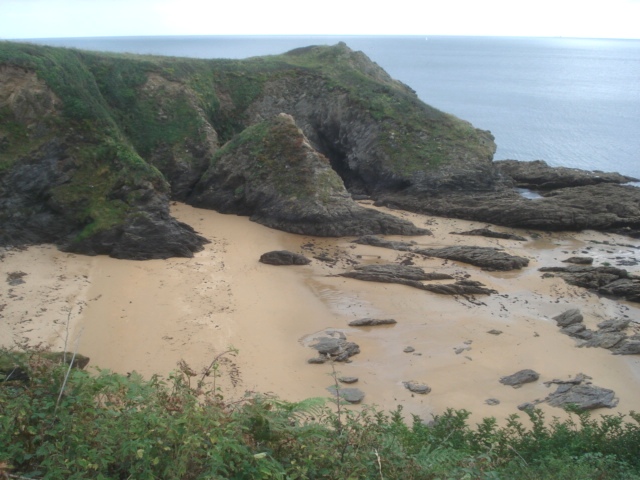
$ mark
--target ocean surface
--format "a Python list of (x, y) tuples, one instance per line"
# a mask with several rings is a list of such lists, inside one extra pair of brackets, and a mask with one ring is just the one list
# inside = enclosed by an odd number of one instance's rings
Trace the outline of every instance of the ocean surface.
[(422, 100), (435, 107), (469, 121), (475, 126), (492, 132), (499, 146), (494, 159), (546, 160), (550, 165), (619, 172), (640, 179), (640, 40), (489, 37), (438, 37), (277, 36), (229, 37), (225, 36), (131, 37), (44, 39), (32, 40), (36, 43), (93, 50), (204, 58), (241, 58), (282, 53), (297, 47), (323, 44), (330, 45), (343, 41), (353, 49), (362, 51), (394, 77), (413, 88)]

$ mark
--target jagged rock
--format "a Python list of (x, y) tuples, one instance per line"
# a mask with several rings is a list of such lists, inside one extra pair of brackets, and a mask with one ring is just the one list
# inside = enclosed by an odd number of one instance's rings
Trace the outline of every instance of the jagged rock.
[(595, 331), (589, 339), (583, 342), (578, 346), (583, 347), (598, 347), (608, 349), (610, 349), (618, 344), (627, 337), (624, 333), (616, 332), (607, 332)]
[(480, 229), (474, 229), (469, 231), (459, 232), (450, 232), (451, 234), (460, 235), (481, 236), (491, 238), (505, 239), (521, 241), (527, 241), (526, 238), (518, 235), (509, 233), (492, 231), (488, 228), (482, 228)]
[[(377, 236), (373, 235), (366, 235), (360, 237), (353, 241), (353, 243), (391, 249), (401, 251), (411, 251), (414, 246), (412, 243), (396, 241), (387, 240)], [(432, 233), (430, 232), (428, 233), (424, 233), (424, 235), (428, 235)]]
[(314, 343), (310, 343), (310, 347), (318, 351), (320, 356), (324, 356), (337, 362), (345, 362), (352, 356), (360, 353), (360, 348), (356, 343), (347, 341), (344, 333), (337, 331), (329, 330), (331, 331), (322, 332), (325, 334), (317, 336), (313, 339)]
[(421, 383), (413, 381), (407, 381), (402, 384), (409, 390), (414, 393), (420, 394), (422, 395), (430, 393), (432, 389), (428, 385)]
[(344, 400), (350, 403), (355, 404), (359, 404), (364, 399), (365, 395), (360, 389), (356, 388), (342, 388), (338, 389), (334, 386), (331, 386), (326, 389), (335, 397), (339, 396)]
[(280, 251), (273, 251), (262, 254), (259, 261), (266, 264), (279, 266), (288, 265), (306, 265), (310, 263), (310, 260), (303, 255), (288, 251), (284, 250)]
[(574, 323), (560, 329), (561, 333), (565, 334), (572, 337), (580, 339), (587, 340), (593, 337), (594, 332), (586, 328), (586, 326), (582, 323)]
[(224, 213), (233, 213), (250, 216), (252, 220), (267, 226), (293, 233), (321, 236), (336, 236), (376, 234), (422, 235), (429, 232), (415, 226), (409, 222), (378, 211), (360, 206), (351, 198), (338, 174), (331, 167), (330, 160), (314, 149), (291, 115), (281, 114), (248, 128), (220, 149), (210, 167), (196, 186), (188, 201), (191, 205), (218, 210)]
[(373, 264), (369, 265), (358, 265), (354, 267), (354, 270), (342, 273), (339, 275), (360, 280), (387, 283), (397, 283), (414, 287), (415, 288), (423, 288), (421, 280), (447, 279), (451, 279), (451, 275), (434, 273), (426, 273), (421, 267), (393, 264), (382, 264), (380, 265)]
[(613, 390), (603, 388), (591, 385), (575, 384), (560, 384), (555, 391), (546, 398), (546, 402), (553, 406), (562, 407), (573, 405), (582, 410), (588, 410), (600, 408), (613, 408), (617, 406), (619, 401), (616, 397)]
[(338, 380), (339, 382), (347, 384), (352, 384), (358, 382), (358, 377), (346, 376), (344, 377), (339, 377)]
[(525, 369), (517, 372), (513, 374), (508, 376), (504, 376), (499, 379), (500, 383), (510, 386), (517, 387), (521, 386), (522, 384), (534, 382), (539, 379), (539, 374), (533, 370), (529, 369)]
[(430, 284), (422, 285), (422, 289), (435, 293), (446, 295), (487, 295), (496, 294), (497, 290), (486, 288), (481, 282), (466, 280), (459, 280), (452, 284)]
[(620, 319), (613, 319), (607, 320), (602, 322), (597, 325), (599, 328), (600, 332), (619, 332), (626, 329), (630, 323), (629, 319), (618, 318)]
[(441, 258), (458, 261), (471, 264), (480, 267), (484, 270), (494, 270), (505, 271), (523, 268), (529, 264), (529, 260), (523, 257), (510, 255), (503, 251), (495, 248), (487, 247), (465, 246), (451, 246), (434, 249), (423, 249), (415, 250), (416, 253), (431, 257)]
[(354, 327), (372, 326), (389, 325), (395, 324), (398, 322), (394, 319), (380, 319), (366, 318), (362, 318), (349, 322), (348, 325)]
[(612, 172), (591, 172), (573, 168), (559, 167), (551, 167), (545, 162), (541, 160), (531, 161), (502, 160), (494, 162), (498, 170), (503, 174), (513, 179), (518, 187), (536, 190), (550, 190), (569, 187), (574, 187), (607, 183), (621, 184), (639, 180)]
[(640, 340), (624, 339), (613, 348), (611, 348), (612, 353), (616, 355), (633, 355), (640, 354)]
[(601, 294), (625, 299), (629, 301), (640, 302), (640, 277), (630, 274), (627, 270), (614, 267), (602, 266), (599, 267), (574, 265), (566, 267), (543, 267), (538, 270), (545, 273), (545, 275), (558, 276), (570, 284), (589, 289)]
[(583, 317), (579, 309), (570, 309), (557, 316), (553, 317), (559, 327), (567, 327), (570, 325), (583, 322)]
[(592, 257), (581, 257), (577, 256), (575, 257), (571, 257), (564, 260), (562, 261), (565, 263), (570, 263), (580, 265), (590, 265), (594, 262)]

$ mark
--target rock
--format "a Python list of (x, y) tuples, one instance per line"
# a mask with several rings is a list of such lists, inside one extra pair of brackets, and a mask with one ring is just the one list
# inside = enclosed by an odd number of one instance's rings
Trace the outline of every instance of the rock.
[(534, 382), (539, 379), (539, 374), (531, 369), (525, 369), (517, 372), (511, 375), (501, 377), (499, 381), (503, 384), (516, 387), (521, 386), (522, 384)]
[(408, 346), (403, 349), (404, 354), (405, 353), (411, 353), (415, 352), (415, 348), (411, 347), (412, 346)]
[(571, 257), (564, 260), (562, 261), (565, 263), (570, 263), (580, 265), (590, 265), (594, 262), (592, 257)]
[(280, 113), (247, 128), (217, 152), (216, 159), (198, 182), (187, 202), (197, 207), (214, 209), (223, 213), (232, 213), (250, 216), (251, 220), (267, 226), (292, 233), (321, 236), (339, 236), (377, 234), (422, 235), (430, 232), (397, 217), (358, 205), (350, 196), (337, 172), (332, 169), (330, 160), (314, 148), (290, 114)]
[(259, 261), (266, 264), (279, 266), (288, 265), (306, 265), (310, 263), (310, 260), (303, 255), (288, 251), (284, 250), (280, 251), (273, 251), (262, 254)]
[(634, 302), (640, 302), (640, 277), (631, 274), (626, 270), (614, 267), (603, 266), (599, 267), (574, 265), (566, 267), (545, 267), (538, 269), (546, 275), (558, 276), (570, 284), (589, 289), (601, 294), (613, 297), (625, 299)]
[(490, 398), (485, 400), (485, 404), (492, 406), (500, 405), (501, 401), (495, 398)]
[(583, 317), (579, 309), (570, 309), (557, 316), (553, 317), (559, 327), (566, 327), (573, 324), (579, 323), (583, 321)]
[[(407, 242), (393, 241), (387, 240), (374, 235), (366, 235), (360, 237), (353, 241), (353, 243), (391, 249), (401, 251), (411, 251), (415, 245)], [(425, 235), (431, 234), (431, 232), (425, 233)]]
[(607, 332), (596, 331), (590, 338), (580, 344), (579, 347), (599, 347), (609, 349), (615, 346), (627, 337), (624, 333), (614, 332), (611, 333)]
[(517, 406), (518, 410), (524, 411), (533, 410), (535, 409), (535, 404), (532, 402), (525, 402), (521, 404), (520, 404)]
[(432, 389), (428, 385), (421, 383), (413, 381), (407, 381), (402, 384), (409, 390), (414, 393), (420, 394), (422, 395), (430, 393)]
[(323, 364), (327, 362), (330, 358), (329, 356), (325, 356), (321, 355), (322, 356), (314, 357), (312, 358), (307, 360), (307, 363), (312, 364)]
[(470, 246), (452, 246), (434, 249), (423, 249), (415, 250), (415, 253), (431, 257), (443, 258), (471, 264), (480, 267), (484, 270), (492, 270), (505, 271), (523, 268), (529, 264), (529, 260), (523, 257), (515, 256), (508, 254), (501, 250), (495, 248)]
[(523, 241), (527, 241), (526, 238), (515, 234), (500, 232), (493, 231), (487, 228), (482, 228), (463, 232), (450, 232), (451, 234), (460, 235), (481, 236), (491, 238), (507, 239), (512, 240)]
[(338, 381), (345, 384), (352, 384), (358, 382), (358, 377), (346, 376), (344, 377), (340, 377), (339, 376)]
[(586, 328), (586, 326), (582, 323), (574, 323), (566, 327), (561, 328), (561, 333), (565, 334), (572, 337), (587, 340), (593, 337), (594, 332)]
[(312, 338), (310, 347), (315, 349), (320, 355), (337, 362), (345, 362), (352, 356), (360, 353), (359, 347), (356, 343), (347, 341), (346, 337), (342, 332), (330, 330), (322, 333)]
[(425, 290), (440, 294), (449, 295), (489, 295), (497, 293), (497, 291), (492, 289), (487, 288), (482, 284), (480, 282), (467, 280), (459, 280), (452, 284), (427, 284), (420, 287)]
[(500, 330), (494, 329), (487, 331), (488, 334), (496, 335), (496, 336), (501, 334), (504, 333)]
[(602, 322), (597, 325), (599, 327), (599, 331), (604, 333), (619, 332), (626, 329), (630, 323), (630, 319), (625, 319), (619, 318), (621, 319), (615, 319), (607, 320)]
[(395, 319), (380, 319), (366, 318), (362, 318), (357, 320), (352, 321), (347, 325), (354, 327), (370, 326), (391, 325), (398, 323)]
[(546, 402), (553, 406), (560, 407), (566, 407), (570, 405), (574, 405), (581, 410), (588, 410), (600, 408), (613, 408), (617, 406), (619, 401), (615, 396), (615, 391), (591, 385), (577, 384), (573, 385), (569, 384), (560, 384), (555, 391), (546, 398)]
[(591, 172), (573, 168), (559, 167), (551, 167), (545, 162), (540, 160), (530, 161), (502, 160), (494, 163), (499, 171), (513, 179), (518, 187), (536, 190), (551, 190), (561, 188), (585, 186), (606, 183), (620, 184), (638, 180), (617, 173)]
[(615, 348), (611, 348), (612, 353), (616, 355), (633, 355), (640, 354), (640, 340), (636, 340), (624, 339), (619, 343), (615, 345)]
[(335, 397), (339, 396), (344, 400), (350, 403), (355, 404), (359, 404), (364, 399), (365, 395), (360, 389), (356, 388), (342, 388), (338, 389), (334, 386), (331, 386), (326, 389)]
[(354, 270), (342, 273), (341, 276), (366, 281), (389, 283), (396, 283), (423, 289), (423, 285), (420, 280), (440, 279), (444, 277), (453, 278), (445, 274), (437, 274), (425, 273), (421, 267), (392, 264), (374, 265), (358, 265), (354, 267)]

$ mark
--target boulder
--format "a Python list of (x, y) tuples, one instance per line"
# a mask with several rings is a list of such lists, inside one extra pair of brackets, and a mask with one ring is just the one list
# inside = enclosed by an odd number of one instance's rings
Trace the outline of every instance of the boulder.
[(306, 265), (310, 263), (310, 260), (304, 256), (300, 254), (284, 250), (279, 251), (272, 251), (262, 254), (259, 260), (262, 263), (279, 266), (298, 265)]
[(339, 376), (338, 381), (345, 384), (352, 384), (358, 382), (358, 377), (349, 376), (345, 376), (344, 377), (340, 377)]
[[(356, 343), (347, 341), (346, 336), (342, 332), (330, 330), (322, 333), (312, 338), (311, 348), (313, 348), (320, 354), (319, 357), (324, 357), (328, 360), (332, 360), (338, 362), (344, 362), (348, 361), (350, 357), (360, 353), (360, 348)], [(311, 363), (321, 363), (315, 361)]]
[(539, 379), (539, 374), (533, 370), (529, 369), (525, 369), (517, 372), (513, 374), (508, 376), (504, 376), (499, 379), (500, 383), (510, 386), (517, 387), (521, 386), (522, 384), (534, 382)]
[(360, 389), (351, 387), (347, 388), (341, 388), (337, 389), (335, 386), (331, 386), (326, 389), (336, 398), (339, 396), (342, 399), (348, 402), (354, 404), (360, 404), (366, 395)]
[(581, 410), (590, 410), (600, 408), (613, 408), (617, 406), (619, 401), (613, 390), (603, 388), (592, 385), (580, 384), (562, 384), (557, 387), (556, 391), (546, 397), (546, 402), (553, 406), (560, 407), (574, 406)]
[(612, 353), (616, 355), (633, 355), (640, 354), (640, 340), (623, 339), (620, 343), (616, 344), (615, 347), (611, 348)]
[(592, 334), (590, 338), (586, 340), (579, 345), (581, 347), (598, 347), (608, 349), (610, 349), (614, 347), (627, 337), (624, 333), (616, 332), (607, 332), (597, 331)]
[(589, 265), (593, 264), (593, 259), (592, 257), (588, 257), (574, 256), (576, 257), (571, 257), (564, 260), (562, 261), (565, 263), (570, 263), (580, 265)]
[(431, 388), (427, 385), (423, 383), (412, 381), (403, 382), (403, 384), (407, 389), (413, 393), (415, 393), (423, 395), (427, 394), (431, 392)]

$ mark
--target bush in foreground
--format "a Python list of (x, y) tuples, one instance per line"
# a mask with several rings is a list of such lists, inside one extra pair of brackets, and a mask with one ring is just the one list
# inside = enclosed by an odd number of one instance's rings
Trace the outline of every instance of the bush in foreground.
[(0, 478), (95, 479), (434, 479), (444, 478), (592, 479), (640, 479), (640, 415), (632, 412), (629, 420), (622, 416), (605, 416), (598, 420), (577, 412), (570, 420), (546, 422), (540, 411), (530, 411), (527, 427), (514, 415), (503, 428), (490, 417), (474, 427), (467, 425), (469, 412), (448, 410), (427, 426), (417, 417), (408, 425), (399, 409), (388, 414), (369, 407), (347, 409), (339, 403), (328, 407), (321, 398), (292, 403), (254, 394), (232, 404), (222, 399), (215, 384), (225, 357), (221, 355), (199, 375), (184, 364), (166, 380), (156, 376), (147, 381), (134, 373), (127, 376), (100, 370), (95, 376), (39, 356), (22, 354), (22, 368), (29, 380), (5, 380), (0, 386)]

